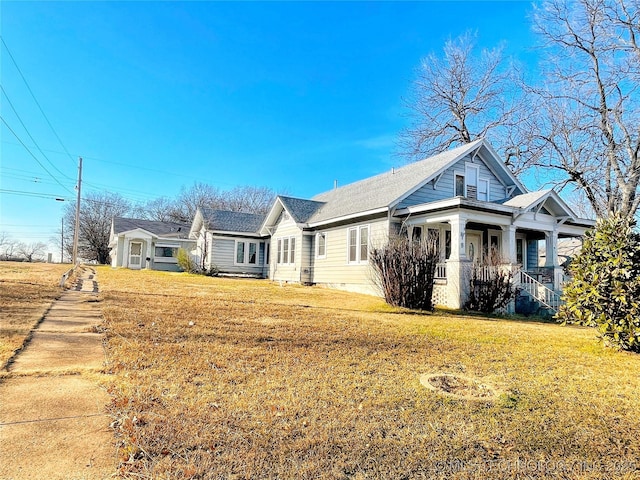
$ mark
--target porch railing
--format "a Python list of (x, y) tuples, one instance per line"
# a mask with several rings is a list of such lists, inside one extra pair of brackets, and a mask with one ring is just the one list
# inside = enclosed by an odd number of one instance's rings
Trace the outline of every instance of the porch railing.
[(437, 263), (436, 266), (435, 274), (434, 278), (438, 280), (446, 279), (446, 263)]
[(521, 288), (526, 292), (534, 299), (544, 306), (556, 313), (557, 313), (562, 302), (560, 294), (549, 288), (532, 277), (522, 270), (518, 270), (515, 274), (514, 278)]

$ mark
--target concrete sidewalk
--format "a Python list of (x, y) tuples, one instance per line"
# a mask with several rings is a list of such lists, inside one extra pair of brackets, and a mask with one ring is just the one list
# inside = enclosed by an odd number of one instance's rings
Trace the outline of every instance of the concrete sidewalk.
[(43, 320), (35, 330), (28, 344), (9, 367), (10, 375), (0, 383), (0, 479), (97, 479), (112, 478), (117, 466), (115, 444), (105, 407), (109, 401), (108, 395), (98, 384), (105, 357), (99, 326), (102, 321), (95, 270), (85, 267), (74, 288), (65, 292), (55, 301)]

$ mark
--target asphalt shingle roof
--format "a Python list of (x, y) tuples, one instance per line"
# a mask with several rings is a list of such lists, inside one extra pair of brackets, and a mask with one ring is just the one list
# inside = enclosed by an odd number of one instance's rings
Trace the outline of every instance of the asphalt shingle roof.
[(524, 194), (518, 195), (508, 200), (503, 203), (504, 205), (519, 208), (527, 208), (537, 203), (541, 199), (552, 191), (548, 189), (544, 190), (531, 192)]
[(187, 239), (189, 234), (190, 226), (185, 224), (170, 222), (165, 222), (131, 218), (121, 217), (113, 217), (114, 232), (116, 235), (120, 233), (137, 229), (142, 229), (160, 237), (170, 238)]
[(218, 210), (207, 208), (201, 208), (202, 213), (206, 228), (213, 231), (245, 232), (246, 233), (258, 233), (265, 216), (266, 215), (230, 211)]
[(308, 220), (310, 224), (318, 222), (388, 206), (424, 181), (437, 173), (456, 159), (475, 149), (483, 140), (475, 141), (428, 158), (387, 172), (316, 195), (312, 200), (323, 203)]
[(278, 196), (284, 206), (293, 218), (296, 223), (306, 223), (313, 215), (316, 211), (324, 205), (324, 203), (316, 201), (283, 196)]

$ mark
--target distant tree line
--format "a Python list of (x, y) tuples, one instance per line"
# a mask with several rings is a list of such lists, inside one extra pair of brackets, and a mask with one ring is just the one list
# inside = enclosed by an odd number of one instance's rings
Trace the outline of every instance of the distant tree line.
[(44, 260), (45, 252), (46, 254), (47, 244), (43, 242), (34, 242), (26, 243), (14, 239), (6, 232), (0, 232), (0, 260), (7, 261), (24, 261), (31, 262)]

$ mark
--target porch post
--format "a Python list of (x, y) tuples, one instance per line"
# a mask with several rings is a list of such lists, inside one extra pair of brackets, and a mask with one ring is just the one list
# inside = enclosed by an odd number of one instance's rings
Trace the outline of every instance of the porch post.
[(557, 266), (557, 250), (558, 234), (557, 229), (549, 232), (545, 232), (546, 248), (546, 254), (545, 267), (552, 267)]
[(502, 232), (503, 260), (507, 263), (512, 264), (516, 264), (517, 260), (516, 255), (516, 229), (515, 225), (508, 225), (506, 226), (502, 226)]
[(465, 232), (467, 220), (466, 216), (462, 215), (456, 215), (449, 220), (451, 228), (451, 253), (447, 263), (447, 306), (457, 309), (462, 308), (468, 297), (469, 287), (469, 274), (471, 262), (467, 260), (466, 251), (466, 237)]

